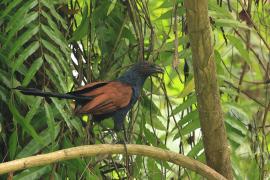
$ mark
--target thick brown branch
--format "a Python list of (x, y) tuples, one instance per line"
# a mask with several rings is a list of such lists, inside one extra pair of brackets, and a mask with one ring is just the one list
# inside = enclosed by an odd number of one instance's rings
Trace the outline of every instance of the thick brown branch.
[[(0, 174), (11, 172), (27, 168), (45, 165), (61, 161), (80, 157), (91, 156), (103, 155), (108, 154), (124, 154), (125, 152), (124, 146), (119, 144), (101, 144), (97, 145), (92, 145), (80, 146), (72, 148), (57, 151), (51, 153), (33, 156), (3, 163), (0, 164)], [(173, 152), (154, 147), (143, 145), (139, 145), (127, 144), (127, 153), (130, 155), (139, 155), (146, 156), (170, 162), (184, 167), (194, 171), (203, 176), (209, 179), (219, 179), (217, 180), (227, 179), (206, 165), (200, 162), (180, 154)]]
[(186, 10), (188, 33), (192, 52), (192, 58), (196, 93), (197, 97), (200, 121), (203, 137), (204, 146), (207, 164), (229, 179), (233, 179), (233, 175), (231, 166), (229, 144), (228, 146), (226, 131), (224, 123), (217, 80), (216, 66), (215, 62), (213, 41), (211, 35), (211, 28), (208, 13), (208, 0), (185, 0), (184, 3)]

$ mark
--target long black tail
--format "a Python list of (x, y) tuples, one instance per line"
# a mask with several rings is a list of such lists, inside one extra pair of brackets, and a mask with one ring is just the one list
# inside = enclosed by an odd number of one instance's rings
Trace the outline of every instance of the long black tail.
[(18, 90), (22, 93), (26, 95), (40, 96), (43, 97), (54, 97), (64, 99), (72, 99), (78, 101), (88, 101), (93, 99), (93, 97), (79, 95), (73, 94), (67, 94), (69, 93), (64, 94), (51, 92), (45, 92), (38, 89), (32, 88), (26, 88), (19, 86), (15, 88), (12, 88)]

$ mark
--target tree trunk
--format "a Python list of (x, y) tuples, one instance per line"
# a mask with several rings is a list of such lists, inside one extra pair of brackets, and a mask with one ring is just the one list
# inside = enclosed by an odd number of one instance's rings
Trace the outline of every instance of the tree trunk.
[(233, 179), (230, 158), (230, 153), (228, 145), (226, 132), (223, 117), (222, 108), (221, 108), (219, 91), (217, 82), (216, 69), (213, 44), (211, 37), (211, 28), (208, 15), (208, 4), (207, 0), (185, 0), (184, 2), (187, 14), (187, 20), (188, 30), (192, 51), (195, 85), (198, 103), (198, 107), (201, 126), (203, 136), (203, 140), (207, 164), (221, 174), (229, 179)]

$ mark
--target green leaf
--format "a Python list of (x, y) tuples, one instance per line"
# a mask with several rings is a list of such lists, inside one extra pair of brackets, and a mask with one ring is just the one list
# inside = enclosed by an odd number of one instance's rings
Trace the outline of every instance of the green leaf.
[(239, 131), (244, 135), (246, 135), (248, 131), (247, 127), (241, 120), (234, 118), (234, 117), (227, 114), (226, 116), (225, 114), (225, 123), (229, 125), (233, 128), (234, 128)]
[(227, 9), (223, 7), (220, 7), (217, 2), (218, 1), (213, 0), (209, 0), (208, 3), (208, 7), (211, 14), (211, 11), (215, 11), (217, 13), (222, 17), (224, 17), (222, 18), (226, 17), (229, 19), (227, 20), (232, 19), (233, 19), (233, 17)]
[[(114, 120), (113, 122), (112, 118), (106, 118), (108, 119), (104, 119), (101, 123), (102, 126), (110, 129), (113, 129), (114, 125)], [(90, 121), (92, 120), (91, 118)], [(87, 118), (89, 118), (88, 116)]]
[[(62, 30), (60, 29), (62, 29), (59, 25), (51, 15), (48, 11), (42, 11), (41, 14), (47, 21), (49, 26), (60, 38), (61, 35), (61, 39), (67, 43), (67, 41), (63, 34)], [(66, 20), (64, 20), (65, 22), (63, 23), (66, 23)]]
[(22, 2), (22, 0), (12, 0), (14, 1), (10, 1), (10, 3), (0, 15), (0, 19), (4, 19), (2, 18), (8, 15), (8, 13), (10, 13), (12, 9), (16, 7), (18, 4)]
[(47, 26), (42, 24), (41, 27), (41, 28), (46, 35), (59, 46), (59, 47), (64, 54), (68, 54), (69, 50), (69, 49), (65, 42), (63, 40), (62, 42), (61, 36), (58, 36), (51, 28)]
[(22, 83), (23, 86), (27, 86), (30, 82), (34, 76), (40, 68), (42, 66), (43, 62), (43, 60), (41, 56), (39, 59), (38, 57), (37, 61), (36, 59), (29, 69)]
[(107, 12), (107, 16), (111, 13), (114, 8), (116, 4), (117, 0), (112, 0), (112, 1), (109, 7)]
[(188, 123), (181, 131), (181, 133), (183, 136), (193, 132), (195, 130), (199, 128), (200, 128), (200, 123), (199, 119), (195, 119), (190, 122), (192, 123)]
[[(62, 45), (63, 46), (67, 48), (64, 52), (63, 50), (62, 53), (64, 53), (65, 57), (65, 59), (70, 59), (70, 55), (67, 41), (65, 37), (64, 37), (62, 32), (59, 30), (59, 26), (56, 24), (55, 23), (55, 22), (50, 15), (49, 15), (44, 11), (42, 11), (42, 15), (47, 19), (48, 23), (49, 26), (54, 33), (57, 38), (59, 38), (60, 41), (61, 39)], [(57, 48), (60, 53), (59, 48), (59, 47), (57, 47)], [(43, 38), (42, 40), (44, 40)], [(49, 42), (48, 40), (47, 42)]]
[[(183, 49), (183, 50), (179, 52), (179, 59), (187, 59), (192, 56), (191, 51), (190, 49)], [(182, 40), (184, 45), (186, 42), (187, 44), (187, 36), (185, 36), (179, 40), (183, 39)]]
[(201, 138), (199, 141), (200, 142), (197, 142), (195, 146), (193, 146), (191, 150), (188, 152), (187, 156), (190, 157), (194, 158), (194, 157), (198, 156), (201, 151), (201, 149), (202, 151), (204, 147), (203, 146), (203, 142)]
[[(38, 13), (34, 12), (30, 13), (26, 16), (27, 17), (21, 18), (19, 22), (15, 24), (14, 28), (13, 26), (10, 32), (8, 32), (8, 34), (7, 38), (3, 47), (4, 48), (12, 46), (13, 42), (14, 44), (13, 40), (11, 43), (11, 40), (15, 39), (13, 38), (17, 33), (20, 30), (25, 27), (32, 22), (37, 19), (38, 15)], [(28, 28), (31, 29), (33, 28)]]
[(11, 87), (11, 83), (9, 77), (8, 79), (8, 75), (7, 72), (6, 72), (1, 69), (0, 70), (0, 82), (6, 86), (9, 87)]
[[(51, 137), (49, 129), (47, 127), (47, 129), (41, 132), (40, 135), (41, 139), (43, 143), (41, 144), (37, 143), (36, 141), (32, 140), (26, 145), (24, 147), (17, 155), (16, 158), (17, 159), (30, 156), (36, 153), (41, 151), (42, 149), (46, 147), (51, 143), (50, 138)], [(55, 134), (54, 141), (58, 135), (60, 131), (60, 126), (58, 123), (55, 127)]]
[(42, 4), (47, 7), (50, 11), (50, 12), (55, 19), (60, 22), (63, 28), (67, 30), (68, 28), (66, 22), (62, 17), (60, 14), (58, 14), (54, 7), (53, 3), (50, 3), (50, 1), (44, 1), (46, 0), (40, 2), (42, 3)]
[(194, 91), (195, 88), (194, 79), (193, 77), (189, 82), (186, 83), (184, 88), (180, 95), (179, 96), (180, 98), (184, 98), (185, 97)]
[(59, 48), (55, 46), (51, 43), (50, 42), (43, 39), (41, 39), (41, 41), (45, 48), (51, 52), (51, 53), (55, 55), (55, 56), (58, 61), (56, 62), (60, 63), (61, 67), (62, 67), (64, 72), (71, 77), (72, 76), (70, 72), (71, 72), (70, 66), (68, 65), (67, 61), (63, 58), (63, 54), (59, 51)]
[(213, 18), (214, 19), (225, 19), (223, 18), (233, 19), (233, 17), (229, 14), (224, 15), (224, 13), (217, 11), (209, 10), (208, 12), (209, 16)]
[(17, 58), (12, 66), (12, 73), (13, 73), (22, 65), (25, 60), (35, 52), (36, 52), (36, 51), (40, 46), (38, 41), (35, 41), (32, 43), (26, 48), (21, 52), (18, 58), (18, 60)]
[(68, 91), (66, 82), (64, 82), (65, 79), (62, 72), (60, 67), (57, 62), (54, 58), (47, 54), (44, 54), (44, 56), (46, 60), (49, 64), (51, 68), (53, 71), (57, 76), (56, 76), (60, 84), (61, 89), (67, 92)]
[[(232, 141), (233, 141), (238, 144), (239, 144), (239, 145), (243, 143), (245, 138), (242, 134), (237, 132), (237, 131), (230, 129), (227, 134), (229, 139)], [(227, 129), (228, 131), (228, 128)]]
[(159, 9), (162, 8), (170, 8), (174, 6), (173, 1), (169, 0), (164, 0), (162, 4), (158, 7)]
[(48, 131), (49, 130), (52, 144), (52, 148), (54, 145), (55, 129), (55, 123), (54, 119), (53, 114), (50, 107), (46, 101), (45, 102), (45, 110), (47, 118)]
[(18, 139), (17, 141), (18, 136), (17, 131), (16, 129), (11, 135), (9, 138), (8, 147), (9, 156), (10, 160), (13, 160), (15, 156), (17, 149), (17, 145)]
[[(6, 57), (6, 52), (1, 52), (5, 50), (1, 49), (0, 50), (0, 63), (7, 64), (8, 64), (7, 55)], [(1, 39), (1, 35), (0, 33), (0, 37)], [(1, 40), (0, 42), (1, 44)]]
[(77, 41), (80, 40), (88, 34), (89, 25), (88, 12), (88, 7), (87, 2), (84, 7), (82, 16), (82, 20), (80, 24), (76, 29), (72, 36), (69, 40), (69, 42)]
[[(7, 96), (8, 98), (8, 94), (7, 91), (4, 87), (0, 86), (0, 101), (7, 102), (8, 101)], [(1, 77), (1, 73), (0, 75)]]
[[(62, 45), (63, 46), (67, 47), (66, 48), (65, 50), (64, 48), (64, 52), (62, 48), (62, 53), (64, 54), (66, 59), (69, 59), (70, 57), (70, 52), (69, 54), (70, 49), (68, 47), (68, 43), (66, 39), (63, 35), (63, 33), (59, 30), (57, 25), (55, 23), (47, 13), (43, 11), (42, 14), (47, 20), (48, 22), (49, 28), (50, 26), (51, 30), (60, 41), (61, 39)], [(57, 47), (58, 51), (60, 51), (59, 47)], [(47, 40), (49, 39), (47, 38), (46, 38)], [(52, 42), (53, 41), (49, 42), (52, 43)], [(42, 40), (44, 40), (43, 38)]]
[(153, 115), (152, 118), (152, 122), (151, 124), (150, 116), (149, 114), (149, 116), (145, 116), (146, 120), (146, 123), (152, 126), (156, 129), (165, 131), (166, 129), (166, 128), (162, 122), (160, 121), (158, 117)]
[[(46, 11), (43, 11), (41, 12), (42, 16), (46, 18), (49, 26), (57, 35), (58, 37), (63, 36), (61, 32), (60, 32), (58, 28), (59, 28), (55, 22), (52, 18)], [(62, 39), (65, 41), (65, 38)]]
[[(248, 170), (246, 171), (244, 171), (245, 176), (246, 177), (241, 179), (259, 179), (260, 176), (261, 178), (261, 173), (260, 175), (261, 169), (259, 165), (258, 167), (258, 163), (256, 159), (251, 156), (249, 160), (248, 158)], [(267, 159), (267, 163), (269, 162)], [(267, 166), (269, 167), (269, 163)], [(239, 162), (239, 157), (238, 160)], [(268, 176), (267, 174), (266, 176)], [(242, 171), (243, 173), (243, 170)]]
[[(130, 44), (135, 43), (136, 43), (136, 40), (134, 35), (131, 30), (132, 29), (129, 29), (126, 27), (123, 28), (122, 36), (123, 38), (127, 38), (129, 40)], [(119, 58), (123, 56), (121, 54), (121, 56)]]
[(183, 111), (184, 110), (188, 108), (197, 102), (196, 97), (197, 96), (193, 95), (189, 97), (188, 98), (188, 99), (174, 109), (171, 116), (174, 115), (178, 114), (178, 113)]
[(155, 135), (153, 134), (155, 133), (153, 133), (146, 128), (144, 128), (144, 131), (145, 137), (149, 143), (150, 142), (152, 145), (156, 145), (157, 144), (157, 140)]
[(52, 98), (52, 100), (56, 108), (59, 112), (60, 114), (64, 119), (64, 120), (69, 128), (70, 128), (71, 131), (73, 126), (77, 131), (82, 138), (83, 135), (83, 131), (82, 126), (79, 119), (75, 117), (70, 118), (68, 115), (69, 113), (66, 111), (65, 111), (63, 107), (64, 107), (65, 102), (63, 101), (57, 100), (59, 99)]
[(214, 50), (215, 59), (216, 59), (217, 68), (217, 72), (220, 77), (223, 73), (224, 75), (225, 69), (225, 68), (223, 64), (223, 60), (221, 56), (221, 55), (218, 50)]
[[(162, 20), (169, 19), (173, 18), (173, 10), (175, 9), (170, 8), (169, 10), (162, 14), (161, 15), (158, 19), (157, 17), (157, 20)], [(183, 16), (185, 12), (185, 9), (182, 5), (181, 7), (178, 7), (177, 12), (178, 16)]]
[[(195, 119), (190, 122), (180, 130), (181, 132), (181, 136), (184, 136), (191, 133), (197, 129), (200, 128), (200, 123), (199, 119)], [(174, 136), (173, 140), (174, 138), (174, 140), (180, 137), (179, 133), (178, 133)]]
[(13, 177), (13, 180), (28, 180), (33, 179), (31, 180), (38, 179), (42, 179), (42, 175), (43, 176), (48, 173), (52, 171), (52, 167), (49, 165), (42, 167), (38, 167), (32, 168), (25, 170), (22, 172)]
[(55, 86), (57, 88), (58, 92), (63, 92), (62, 83), (61, 86), (57, 77), (57, 74), (53, 73), (55, 72), (48, 68), (45, 69), (46, 75)]
[(250, 30), (250, 28), (246, 25), (236, 20), (230, 19), (214, 19), (215, 25), (222, 27), (226, 27), (239, 28)]
[(149, 97), (144, 94), (140, 97), (142, 98), (141, 103), (142, 106), (148, 111), (150, 111), (151, 108), (152, 114), (158, 115), (161, 115), (161, 113), (159, 109), (154, 102), (150, 100), (150, 97)]
[(8, 58), (11, 59), (12, 55), (13, 57), (15, 53), (28, 41), (39, 31), (39, 26), (35, 26), (37, 27), (30, 28), (26, 31), (14, 42), (13, 43), (12, 49), (10, 51), (8, 55)]
[[(190, 112), (181, 119), (179, 120), (177, 124), (178, 124), (179, 127), (181, 127), (185, 125), (187, 123), (193, 120), (198, 119), (199, 119), (199, 114), (197, 109), (195, 110), (191, 112)], [(172, 129), (174, 130), (178, 127), (176, 126)]]
[(30, 123), (32, 119), (37, 112), (38, 108), (39, 109), (41, 102), (43, 99), (44, 98), (39, 97), (35, 97), (35, 100), (33, 104), (31, 104), (31, 108), (30, 109), (26, 115), (25, 117), (25, 121), (28, 123)]
[(161, 180), (163, 176), (162, 173), (158, 167), (154, 159), (150, 158), (148, 158), (147, 161), (147, 165), (148, 175), (151, 177), (155, 177), (155, 180), (159, 180), (159, 179)]
[(173, 168), (171, 168), (168, 162), (164, 161), (156, 160), (156, 163), (160, 165), (160, 167), (166, 168), (168, 170), (173, 171)]
[(52, 172), (53, 174), (53, 179), (56, 180), (62, 180), (62, 179), (61, 175), (54, 171)]
[(197, 109), (195, 110), (190, 112), (182, 118), (179, 122), (179, 126), (183, 126), (184, 125), (188, 122), (192, 120), (198, 120), (199, 118), (199, 114)]
[(234, 37), (236, 36), (227, 35), (226, 37), (228, 38), (230, 42), (239, 52), (246, 62), (250, 65), (252, 64), (250, 58), (249, 53), (245, 48), (243, 44), (241, 39)]
[(143, 159), (142, 156), (136, 156), (135, 159), (135, 163), (137, 165), (133, 167), (134, 169), (133, 168), (134, 172), (135, 178), (137, 178), (141, 175), (139, 174), (142, 168)]
[(173, 53), (168, 51), (161, 51), (159, 55), (159, 59), (157, 61), (158, 64), (162, 64), (161, 63), (166, 66), (171, 65), (171, 62), (173, 61), (171, 61), (173, 57)]
[(7, 25), (6, 30), (6, 32), (8, 32), (14, 28), (15, 27), (19, 25), (17, 24), (21, 24), (25, 26), (26, 24), (30, 24), (25, 22), (23, 23), (22, 24), (22, 19), (24, 20), (28, 20), (23, 18), (29, 18), (26, 16), (32, 13), (27, 14), (27, 12), (31, 11), (38, 3), (38, 1), (36, 0), (28, 0), (24, 2), (26, 3), (22, 5), (24, 6), (22, 6), (17, 10), (16, 10), (15, 14), (12, 15), (12, 18), (8, 19), (10, 20)]
[(235, 103), (231, 103), (227, 102), (229, 103), (224, 103), (223, 105), (225, 112), (228, 112), (229, 113), (231, 117), (233, 117), (237, 119), (240, 119), (243, 123), (248, 124), (250, 121), (250, 116), (244, 107), (242, 107)]
[(36, 140), (39, 144), (43, 144), (45, 142), (42, 142), (41, 137), (40, 138), (38, 134), (37, 134), (35, 130), (31, 125), (32, 124), (27, 123), (25, 120), (20, 114), (16, 108), (10, 100), (8, 104), (9, 109), (11, 112), (13, 116), (13, 118), (17, 123), (21, 125), (24, 130)]
[[(84, 173), (85, 167), (87, 167), (88, 163), (86, 160), (79, 158), (75, 159), (74, 159), (67, 161), (65, 161), (63, 162), (65, 166), (69, 167), (67, 168), (73, 171), (71, 174), (72, 175), (73, 175), (77, 173), (79, 174)], [(68, 138), (64, 138), (62, 143), (65, 149), (66, 148), (74, 147), (74, 143), (73, 145)], [(92, 170), (91, 172), (93, 172)], [(95, 172), (96, 174), (96, 171)]]

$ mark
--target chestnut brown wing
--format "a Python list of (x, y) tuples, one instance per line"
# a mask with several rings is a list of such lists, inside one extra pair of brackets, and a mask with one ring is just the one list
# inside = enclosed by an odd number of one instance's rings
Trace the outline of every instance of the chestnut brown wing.
[(112, 81), (103, 86), (87, 92), (81, 95), (86, 96), (95, 97), (90, 101), (86, 103), (80, 108), (76, 111), (79, 113), (85, 114), (89, 113), (95, 115), (97, 115), (109, 113), (113, 112), (128, 105), (130, 102), (132, 94), (132, 88), (130, 85), (115, 81)]
[(107, 84), (108, 84), (108, 82), (102, 81), (97, 81), (99, 82), (95, 82), (89, 83), (81, 87), (80, 86), (77, 90), (67, 93), (69, 94), (76, 95), (80, 95), (84, 94), (93, 90), (101, 87)]

